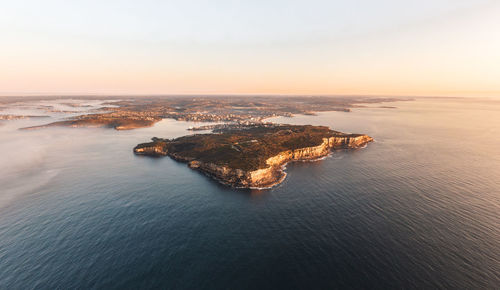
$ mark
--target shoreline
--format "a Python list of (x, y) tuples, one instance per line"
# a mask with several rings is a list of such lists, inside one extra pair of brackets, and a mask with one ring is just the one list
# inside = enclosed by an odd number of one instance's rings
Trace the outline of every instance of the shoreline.
[[(160, 156), (168, 156), (176, 161), (186, 163), (189, 168), (200, 171), (221, 183), (235, 188), (264, 189), (269, 189), (283, 182), (287, 176), (286, 167), (289, 162), (314, 162), (322, 160), (332, 155), (336, 149), (355, 149), (365, 147), (373, 138), (363, 134), (347, 134), (331, 130), (327, 127), (307, 125), (276, 125), (271, 127), (263, 126), (237, 131), (229, 131), (222, 134), (197, 134), (171, 139), (152, 138), (153, 142), (139, 144), (132, 150), (137, 155)], [(300, 148), (297, 144), (301, 144)]]
[[(283, 182), (286, 178), (288, 174), (286, 171), (287, 167), (288, 164), (301, 162), (305, 163), (306, 162), (316, 162), (321, 161), (333, 155), (333, 151), (328, 152), (325, 156), (324, 156), (313, 159), (309, 159), (291, 160), (286, 162), (281, 165), (280, 165), (278, 170), (281, 174), (280, 178), (276, 181), (267, 186), (259, 187), (235, 187), (243, 189), (246, 188), (258, 190), (263, 190), (272, 189), (272, 188), (277, 186)], [(363, 147), (364, 148), (367, 146)]]
[[(333, 148), (329, 148), (325, 155), (313, 158), (291, 159), (277, 165), (271, 165), (265, 168), (257, 169), (254, 171), (263, 170), (269, 170), (272, 176), (279, 175), (277, 179), (269, 183), (262, 186), (246, 186), (236, 185), (218, 176), (214, 173), (208, 170), (201, 165), (195, 167), (191, 165), (192, 160), (187, 160), (174, 155), (158, 151), (154, 151), (155, 154), (139, 152), (134, 148), (134, 154), (142, 156), (157, 156), (159, 157), (168, 156), (177, 162), (186, 163), (188, 167), (199, 172), (223, 185), (238, 189), (264, 190), (268, 190), (273, 188), (284, 182), (288, 174), (286, 171), (288, 164), (298, 162), (318, 162), (333, 156), (335, 151), (345, 150), (348, 148), (341, 148), (337, 149)], [(374, 142), (373, 138), (362, 145), (351, 149), (362, 149), (367, 148), (369, 142)], [(280, 153), (269, 158), (270, 159), (275, 158), (287, 152), (280, 152)], [(298, 149), (301, 150), (308, 149), (310, 147)]]

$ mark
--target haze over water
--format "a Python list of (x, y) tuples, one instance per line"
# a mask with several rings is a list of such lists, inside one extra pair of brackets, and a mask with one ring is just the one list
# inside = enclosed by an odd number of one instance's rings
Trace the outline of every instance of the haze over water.
[[(287, 179), (274, 189), (261, 191), (239, 190), (220, 185), (207, 177), (169, 158), (147, 158), (135, 156), (131, 148), (155, 136), (170, 138), (190, 134), (186, 129), (194, 123), (164, 120), (153, 127), (128, 131), (101, 129), (51, 128), (21, 132), (17, 128), (48, 122), (34, 119), (3, 122), (0, 133), (0, 288), (182, 288), (197, 289), (220, 288), (450, 288), (499, 288), (500, 279), (500, 101), (465, 99), (419, 99), (410, 102), (387, 103), (399, 108), (359, 108), (350, 113), (328, 112), (313, 116), (272, 119), (283, 123), (325, 125), (339, 131), (368, 134), (377, 140), (363, 149), (352, 151), (338, 151), (323, 161), (287, 164)], [(91, 103), (89, 108), (98, 108), (100, 103)], [(51, 113), (52, 119), (63, 116)]]

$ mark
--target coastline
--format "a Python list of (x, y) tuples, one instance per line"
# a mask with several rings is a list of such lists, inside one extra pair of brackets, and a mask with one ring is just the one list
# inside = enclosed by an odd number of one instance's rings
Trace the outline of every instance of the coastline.
[(138, 155), (161, 156), (168, 156), (179, 162), (187, 163), (189, 168), (202, 172), (222, 184), (236, 188), (258, 189), (260, 190), (269, 189), (276, 186), (284, 181), (287, 175), (286, 170), (286, 165), (291, 162), (314, 162), (322, 160), (333, 154), (333, 150), (340, 149), (352, 149), (365, 148), (369, 142), (373, 142), (373, 138), (366, 135), (357, 135), (353, 136), (333, 137), (324, 138), (322, 143), (316, 146), (283, 151), (266, 159), (266, 167), (244, 170), (223, 165), (218, 165), (211, 162), (204, 162), (190, 158), (185, 157), (168, 150), (165, 142), (156, 142), (140, 144), (135, 147), (133, 152)]

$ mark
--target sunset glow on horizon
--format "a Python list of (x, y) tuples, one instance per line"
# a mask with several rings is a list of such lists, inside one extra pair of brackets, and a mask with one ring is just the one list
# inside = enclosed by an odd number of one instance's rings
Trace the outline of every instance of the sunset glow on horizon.
[(224, 1), (68, 1), (38, 1), (6, 2), (0, 12), (1, 47), (0, 52), (0, 95), (63, 94), (294, 94), (437, 96), (500, 96), (500, 2), (487, 0), (381, 1), (250, 1), (246, 2)]

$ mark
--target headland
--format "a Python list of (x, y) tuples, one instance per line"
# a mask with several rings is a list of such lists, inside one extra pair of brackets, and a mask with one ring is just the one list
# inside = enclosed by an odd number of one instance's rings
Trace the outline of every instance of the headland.
[(284, 180), (285, 174), (283, 167), (288, 162), (296, 161), (315, 160), (327, 156), (332, 150), (343, 149), (353, 149), (363, 147), (374, 139), (364, 134), (348, 134), (332, 130), (326, 126), (261, 124), (220, 130), (216, 133), (190, 135), (172, 139), (153, 138), (151, 142), (139, 144), (134, 149), (134, 153), (138, 155), (159, 156), (168, 156), (178, 161), (187, 163), (190, 168), (198, 170), (224, 184), (241, 188), (268, 188), (280, 183)]

